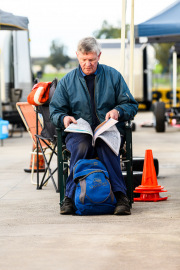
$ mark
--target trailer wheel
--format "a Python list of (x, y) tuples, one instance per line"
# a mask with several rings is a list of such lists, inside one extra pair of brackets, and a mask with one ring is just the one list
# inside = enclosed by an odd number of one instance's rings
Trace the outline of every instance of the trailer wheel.
[(133, 121), (132, 124), (132, 131), (136, 131), (136, 125)]
[(157, 102), (154, 107), (155, 123), (156, 121), (155, 126), (155, 128), (157, 132), (165, 132), (165, 103), (163, 102)]

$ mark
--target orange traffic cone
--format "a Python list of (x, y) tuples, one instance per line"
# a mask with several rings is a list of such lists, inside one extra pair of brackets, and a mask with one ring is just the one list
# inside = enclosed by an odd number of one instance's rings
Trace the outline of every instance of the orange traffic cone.
[(140, 198), (134, 198), (134, 201), (158, 201), (167, 200), (167, 197), (160, 197), (159, 194), (161, 192), (167, 192), (167, 190), (163, 190), (164, 187), (159, 185), (158, 185), (155, 168), (154, 165), (152, 150), (148, 149), (145, 153), (145, 158), (144, 162), (142, 180), (141, 185), (135, 188), (134, 193), (140, 193)]
[[(45, 164), (43, 154), (42, 156), (41, 151), (39, 148), (39, 155), (38, 153), (39, 159), (39, 172), (44, 172), (45, 170)], [(33, 162), (33, 156), (34, 154), (31, 154), (31, 157), (29, 169), (24, 169), (25, 172), (31, 173)], [(34, 160), (34, 172), (37, 172), (37, 154), (35, 154)], [(33, 151), (34, 153), (34, 151), (36, 148), (35, 144), (33, 143), (32, 153)]]

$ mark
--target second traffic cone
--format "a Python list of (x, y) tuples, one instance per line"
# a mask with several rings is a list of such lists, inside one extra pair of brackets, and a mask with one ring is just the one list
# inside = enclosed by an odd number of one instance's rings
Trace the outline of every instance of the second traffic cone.
[(154, 163), (153, 157), (152, 150), (148, 149), (145, 153), (145, 158), (144, 162), (142, 179), (141, 186), (140, 184), (137, 188), (136, 186), (134, 193), (140, 193), (140, 198), (134, 198), (134, 201), (158, 201), (167, 200), (167, 197), (160, 197), (159, 194), (161, 192), (167, 192), (167, 190), (162, 190), (165, 188), (162, 186), (158, 185)]
[[(45, 170), (45, 165), (44, 158), (40, 149), (39, 150), (39, 155), (38, 153), (39, 159), (39, 172), (44, 172)], [(31, 157), (29, 169), (24, 169), (25, 172), (31, 173), (33, 162), (33, 158), (34, 154), (31, 154)], [(37, 154), (36, 152), (34, 159), (34, 172), (37, 172)], [(35, 144), (33, 142), (33, 147), (32, 151), (33, 153), (36, 148)]]

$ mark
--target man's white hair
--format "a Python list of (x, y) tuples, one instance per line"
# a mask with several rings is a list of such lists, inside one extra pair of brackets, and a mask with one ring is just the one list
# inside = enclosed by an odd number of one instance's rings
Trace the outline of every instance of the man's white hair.
[(80, 52), (84, 54), (84, 53), (93, 52), (97, 53), (97, 55), (99, 55), (101, 51), (101, 49), (100, 45), (94, 37), (88, 37), (81, 39), (78, 44), (77, 48), (77, 52)]

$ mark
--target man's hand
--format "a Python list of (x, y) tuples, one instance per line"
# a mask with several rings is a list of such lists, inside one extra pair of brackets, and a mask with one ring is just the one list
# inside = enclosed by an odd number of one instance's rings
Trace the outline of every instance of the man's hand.
[(66, 129), (70, 124), (71, 123), (77, 124), (77, 122), (74, 117), (70, 116), (65, 116), (63, 120), (63, 122)]
[(110, 118), (117, 120), (118, 120), (119, 116), (119, 114), (117, 110), (116, 109), (112, 109), (114, 110), (109, 111), (106, 115), (105, 119), (106, 121)]

